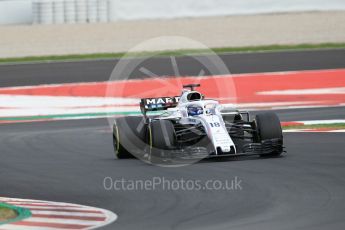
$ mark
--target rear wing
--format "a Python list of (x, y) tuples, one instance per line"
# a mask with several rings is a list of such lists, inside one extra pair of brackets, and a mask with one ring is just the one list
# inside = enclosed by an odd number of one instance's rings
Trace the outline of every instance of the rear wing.
[(141, 99), (140, 104), (140, 108), (143, 114), (146, 115), (147, 112), (150, 111), (154, 111), (167, 110), (168, 108), (172, 108), (176, 107), (180, 98), (179, 96), (174, 96), (176, 97), (169, 97), (151, 98), (147, 98)]

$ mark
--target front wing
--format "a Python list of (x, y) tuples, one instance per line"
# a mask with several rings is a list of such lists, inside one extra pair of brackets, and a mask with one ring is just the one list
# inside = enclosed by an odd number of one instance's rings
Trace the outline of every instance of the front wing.
[(265, 140), (260, 143), (246, 143), (242, 145), (244, 146), (239, 146), (239, 152), (232, 151), (228, 153), (216, 152), (211, 148), (205, 147), (196, 146), (192, 147), (186, 147), (181, 149), (171, 150), (169, 156), (165, 156), (165, 157), (177, 160), (178, 159), (184, 160), (199, 159), (210, 158), (233, 157), (240, 156), (263, 155), (268, 155), (276, 153), (280, 153), (283, 152), (283, 143), (282, 139), (268, 139), (270, 140)]

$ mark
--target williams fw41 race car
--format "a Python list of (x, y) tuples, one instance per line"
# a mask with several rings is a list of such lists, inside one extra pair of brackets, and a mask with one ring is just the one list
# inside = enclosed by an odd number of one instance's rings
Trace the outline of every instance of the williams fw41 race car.
[[(184, 85), (181, 96), (172, 97), (150, 98), (141, 99), (140, 105), (142, 116), (128, 116), (115, 118), (113, 128), (113, 142), (115, 154), (118, 159), (129, 158), (134, 156), (152, 162), (185, 161), (205, 158), (238, 156), (243, 155), (278, 156), (283, 152), (283, 138), (281, 125), (278, 116), (272, 112), (258, 113), (252, 120), (248, 111), (238, 111), (233, 105), (221, 105), (217, 100), (207, 99), (199, 92), (195, 90), (198, 84)], [(158, 116), (157, 111), (162, 111)]]

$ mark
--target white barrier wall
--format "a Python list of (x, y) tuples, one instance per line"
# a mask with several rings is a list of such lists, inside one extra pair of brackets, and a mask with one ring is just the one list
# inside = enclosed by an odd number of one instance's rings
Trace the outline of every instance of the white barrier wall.
[(194, 17), (207, 16), (236, 15), (237, 14), (253, 14), (279, 12), (305, 11), (318, 10), (345, 10), (345, 0), (111, 0), (110, 13), (110, 17), (112, 21), (119, 20), (147, 19), (162, 18)]
[(31, 0), (0, 0), (0, 24), (26, 24), (31, 23), (33, 19), (32, 2)]
[(214, 16), (244, 14), (273, 13), (271, 12), (289, 12), (319, 10), (345, 10), (345, 0), (0, 0), (0, 24), (15, 24), (32, 23), (49, 24), (54, 23), (58, 24), (63, 23), (87, 23), (104, 22), (122, 20), (126, 20), (168, 18), (193, 17)]

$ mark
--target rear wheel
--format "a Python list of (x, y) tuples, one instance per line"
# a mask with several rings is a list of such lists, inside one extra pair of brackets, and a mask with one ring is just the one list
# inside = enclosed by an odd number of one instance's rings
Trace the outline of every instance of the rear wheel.
[(150, 157), (150, 161), (153, 163), (160, 163), (167, 159), (168, 156), (169, 158), (169, 150), (172, 150), (176, 145), (176, 139), (174, 126), (171, 121), (165, 120), (158, 120), (153, 122), (152, 122), (150, 126), (151, 142), (152, 145)]
[(143, 117), (127, 116), (129, 117), (124, 117), (116, 118), (113, 127), (113, 143), (115, 155), (117, 159), (121, 159), (134, 158), (133, 153), (141, 151), (145, 148), (146, 126)]
[(263, 143), (264, 141), (273, 140), (277, 141), (278, 145), (278, 146), (273, 149), (272, 153), (268, 154), (262, 154), (262, 156), (268, 156), (266, 155), (274, 156), (278, 156), (282, 153), (283, 137), (282, 130), (279, 118), (278, 117), (275, 113), (271, 112), (269, 112), (265, 113), (257, 114), (255, 119), (256, 123), (257, 135), (257, 141)]

